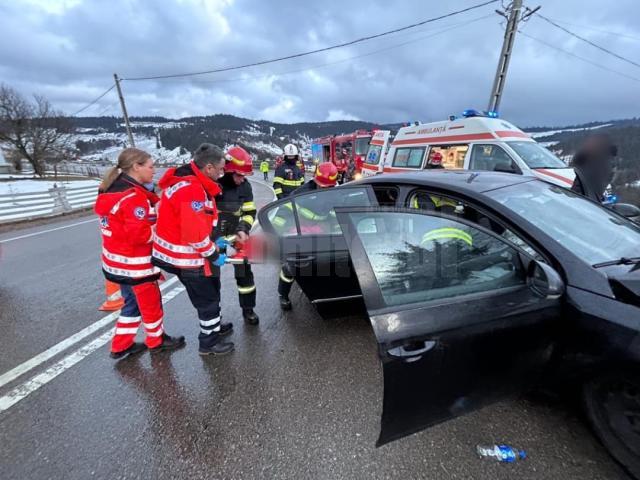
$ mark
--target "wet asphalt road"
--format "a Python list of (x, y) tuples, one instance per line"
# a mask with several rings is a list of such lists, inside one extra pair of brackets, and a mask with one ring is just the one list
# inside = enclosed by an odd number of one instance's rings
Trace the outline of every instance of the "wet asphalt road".
[[(572, 406), (558, 401), (525, 399), (509, 400), (375, 449), (383, 386), (374, 337), (365, 317), (345, 317), (329, 321), (321, 319), (296, 287), (292, 294), (294, 311), (281, 314), (276, 299), (277, 266), (256, 266), (260, 326), (250, 327), (242, 324), (231, 267), (224, 268), (223, 317), (235, 323), (236, 352), (222, 358), (203, 358), (197, 355), (197, 318), (183, 291), (164, 305), (168, 333), (186, 335), (188, 346), (172, 354), (112, 362), (105, 345), (0, 414), (0, 479), (170, 478), (190, 479), (315, 478), (555, 479), (562, 478), (599, 479), (627, 478), (592, 436)], [(9, 238), (92, 219), (84, 217), (0, 235), (2, 258), (0, 265), (0, 375), (105, 316), (95, 310), (103, 299), (98, 259), (97, 221), (6, 243)], [(476, 443), (506, 442), (527, 450), (529, 459), (514, 465), (497, 465), (475, 458)], [(107, 327), (0, 389), (1, 397), (105, 331)], [(258, 184), (253, 187), (259, 204), (267, 202), (272, 192)]]

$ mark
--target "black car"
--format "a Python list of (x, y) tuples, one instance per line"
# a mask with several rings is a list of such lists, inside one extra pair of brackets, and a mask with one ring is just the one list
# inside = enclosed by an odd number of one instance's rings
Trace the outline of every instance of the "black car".
[(280, 260), (293, 266), (299, 286), (315, 305), (364, 301), (378, 343), (384, 374), (384, 402), (378, 446), (539, 384), (554, 380), (580, 388), (587, 415), (599, 437), (620, 462), (640, 479), (640, 335), (640, 227), (614, 212), (569, 190), (535, 179), (494, 172), (441, 171), (377, 176), (332, 189), (322, 189), (274, 202), (262, 209), (258, 217), (264, 231), (278, 238)]

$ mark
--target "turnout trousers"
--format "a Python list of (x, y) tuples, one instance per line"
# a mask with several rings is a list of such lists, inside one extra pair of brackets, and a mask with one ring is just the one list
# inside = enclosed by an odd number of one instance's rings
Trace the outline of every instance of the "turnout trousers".
[(234, 264), (234, 274), (238, 289), (239, 303), (240, 307), (244, 310), (252, 310), (256, 304), (256, 289), (253, 272), (252, 272), (250, 264)]
[(281, 268), (280, 275), (279, 274), (278, 292), (281, 297), (288, 298), (290, 292), (293, 285), (294, 279), (294, 274), (290, 264), (284, 263)]
[(133, 344), (139, 327), (142, 322), (145, 333), (145, 343), (148, 348), (155, 348), (162, 344), (163, 324), (163, 310), (160, 290), (157, 281), (153, 281), (135, 285), (120, 284), (120, 288), (124, 301), (119, 318), (116, 323), (115, 332), (111, 345), (111, 351), (115, 353), (125, 350)]

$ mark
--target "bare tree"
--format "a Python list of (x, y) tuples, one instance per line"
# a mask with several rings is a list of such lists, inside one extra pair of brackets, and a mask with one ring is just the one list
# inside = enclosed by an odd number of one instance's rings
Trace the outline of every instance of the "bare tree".
[(47, 163), (56, 164), (72, 156), (73, 147), (71, 141), (72, 124), (70, 120), (54, 109), (47, 99), (41, 96), (35, 95), (33, 101), (29, 101), (15, 90), (4, 84), (0, 84), (0, 143), (8, 150), (11, 157), (27, 160), (32, 166), (37, 175), (43, 176), (45, 172)]

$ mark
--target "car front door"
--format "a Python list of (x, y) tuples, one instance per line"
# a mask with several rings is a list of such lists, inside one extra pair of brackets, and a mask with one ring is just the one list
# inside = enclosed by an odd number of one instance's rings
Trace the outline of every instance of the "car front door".
[(376, 197), (370, 186), (342, 186), (334, 188), (320, 189), (307, 193), (292, 196), (273, 203), (261, 210), (258, 216), (260, 224), (265, 231), (278, 237), (280, 262), (287, 264), (299, 286), (311, 301), (315, 303), (331, 300), (346, 299), (362, 296), (351, 263), (347, 247), (335, 214), (335, 207), (357, 206), (362, 207), (377, 205)]
[(378, 446), (464, 413), (518, 391), (534, 382), (551, 357), (560, 313), (560, 300), (564, 286), (558, 274), (545, 264), (533, 261), (512, 243), (479, 226), (441, 213), (384, 207), (339, 209), (337, 215), (347, 243), (377, 340), (384, 373), (384, 402)]

